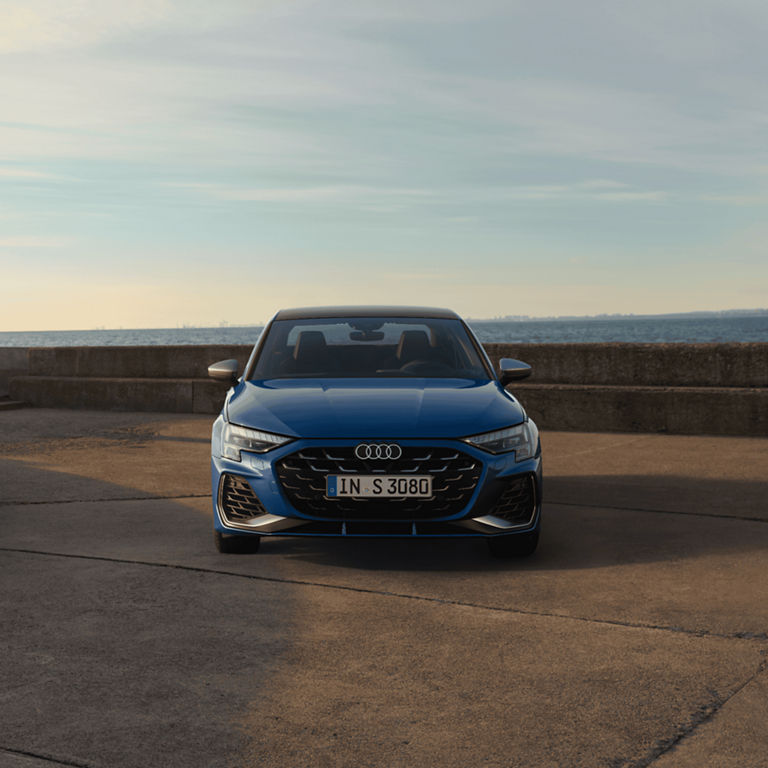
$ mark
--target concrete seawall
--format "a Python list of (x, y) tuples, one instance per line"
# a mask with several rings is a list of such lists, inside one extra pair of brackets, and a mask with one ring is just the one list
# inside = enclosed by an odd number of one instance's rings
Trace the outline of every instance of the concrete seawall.
[(517, 357), (533, 365), (534, 373), (530, 379), (509, 387), (525, 406), (536, 422), (546, 429), (588, 431), (767, 436), (768, 432), (768, 343), (660, 344), (609, 344), (489, 344), (484, 346), (496, 367), (501, 357)]
[[(765, 436), (768, 432), (768, 343), (722, 344), (493, 344), (485, 346), (495, 366), (501, 357), (515, 357), (530, 363), (534, 369), (532, 379), (510, 387), (540, 426), (547, 429), (593, 431), (623, 431)], [(36, 406), (189, 413), (215, 413), (220, 409), (226, 386), (206, 378), (207, 365), (218, 360), (235, 357), (243, 367), (252, 347), (240, 345), (195, 346), (0, 348), (0, 393)]]

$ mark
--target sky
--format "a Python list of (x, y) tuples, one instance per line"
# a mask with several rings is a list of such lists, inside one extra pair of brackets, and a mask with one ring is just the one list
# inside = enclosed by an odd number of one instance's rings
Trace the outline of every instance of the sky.
[(445, 306), (473, 318), (673, 312), (768, 307), (768, 5), (762, 0), (471, 1), (393, 0), (214, 0), (0, 0), (0, 331), (261, 324), (281, 307), (332, 304), (412, 304)]

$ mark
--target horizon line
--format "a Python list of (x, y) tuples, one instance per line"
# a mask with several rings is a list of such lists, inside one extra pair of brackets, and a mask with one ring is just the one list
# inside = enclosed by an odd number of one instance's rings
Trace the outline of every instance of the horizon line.
[[(564, 321), (569, 320), (611, 320), (630, 319), (718, 317), (747, 317), (768, 315), (768, 308), (750, 308), (752, 309), (697, 310), (682, 312), (652, 313), (602, 313), (591, 315), (565, 315), (551, 316), (507, 315), (481, 318), (469, 317), (462, 318), (468, 323), (497, 322)], [(243, 324), (224, 322), (217, 325), (198, 325), (185, 323), (181, 325), (167, 327), (147, 326), (127, 328), (123, 326), (109, 327), (52, 329), (9, 331), (1, 330), (0, 334), (55, 333), (85, 333), (119, 331), (136, 331), (211, 330), (253, 328), (263, 328), (267, 322)]]

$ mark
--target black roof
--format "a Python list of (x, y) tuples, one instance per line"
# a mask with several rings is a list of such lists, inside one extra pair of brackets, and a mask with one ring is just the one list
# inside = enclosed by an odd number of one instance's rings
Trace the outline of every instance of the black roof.
[(279, 311), (275, 316), (274, 320), (297, 319), (308, 319), (358, 317), (397, 317), (430, 318), (444, 318), (459, 319), (458, 315), (453, 310), (429, 307), (399, 306), (378, 306), (362, 305), (360, 306), (332, 306), (285, 309)]

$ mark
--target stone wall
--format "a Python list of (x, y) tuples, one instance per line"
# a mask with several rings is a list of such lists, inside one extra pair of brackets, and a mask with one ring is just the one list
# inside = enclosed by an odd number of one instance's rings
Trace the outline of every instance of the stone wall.
[[(768, 436), (768, 343), (736, 344), (489, 344), (485, 346), (495, 366), (501, 357), (516, 357), (534, 366), (532, 378), (509, 387), (541, 427), (554, 430), (663, 432), (693, 434)], [(252, 348), (246, 345), (195, 346), (96, 347), (0, 349), (0, 396), (5, 381), (12, 397), (37, 406), (176, 412), (215, 413), (220, 409), (227, 386), (206, 378), (209, 363), (235, 357), (243, 368)]]

